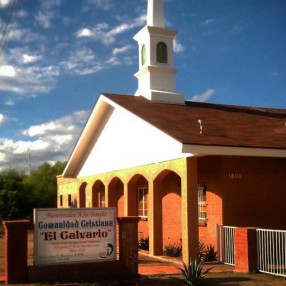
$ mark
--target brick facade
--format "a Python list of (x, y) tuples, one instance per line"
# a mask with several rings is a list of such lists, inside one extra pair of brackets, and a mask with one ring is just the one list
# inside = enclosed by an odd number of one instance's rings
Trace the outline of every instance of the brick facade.
[[(62, 177), (58, 177), (58, 198), (62, 195), (67, 203), (65, 198), (68, 194), (72, 195), (75, 201), (79, 207), (78, 199), (81, 185), (86, 183), (86, 206), (93, 206), (96, 199), (93, 198), (96, 194), (94, 185), (100, 183), (105, 190), (106, 206), (118, 206), (118, 215), (137, 215), (138, 204), (137, 191), (138, 187), (148, 187), (148, 217), (139, 222), (139, 236), (144, 237), (149, 236), (151, 254), (161, 254), (163, 248), (166, 244), (183, 242), (183, 260), (187, 261), (188, 257), (197, 253), (198, 237), (207, 245), (212, 243), (216, 248), (216, 225), (221, 224), (243, 227), (250, 226), (284, 229), (286, 228), (286, 216), (283, 203), (285, 199), (286, 180), (285, 176), (286, 164), (286, 159), (270, 158), (223, 156), (207, 156), (198, 158), (191, 157), (121, 170), (98, 175), (68, 180)], [(198, 227), (198, 203), (197, 183), (206, 183), (207, 223)], [(64, 203), (63, 208), (68, 206)]]

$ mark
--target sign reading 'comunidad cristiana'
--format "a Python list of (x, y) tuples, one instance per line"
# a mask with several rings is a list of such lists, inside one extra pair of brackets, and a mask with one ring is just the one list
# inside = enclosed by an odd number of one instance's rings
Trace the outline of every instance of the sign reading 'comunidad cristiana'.
[(116, 260), (115, 252), (116, 246), (115, 244), (116, 208), (94, 208), (90, 209), (83, 208), (79, 209), (34, 209), (35, 238), (35, 265), (40, 266), (45, 265), (94, 261), (111, 260)]

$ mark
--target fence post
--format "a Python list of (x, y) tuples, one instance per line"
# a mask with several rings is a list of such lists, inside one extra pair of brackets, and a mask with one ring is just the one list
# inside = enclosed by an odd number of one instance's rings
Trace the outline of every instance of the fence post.
[(256, 228), (239, 227), (235, 229), (235, 235), (234, 233), (235, 243), (235, 271), (240, 272), (245, 272), (256, 271), (257, 269), (257, 255)]
[(118, 217), (119, 231), (119, 260), (122, 262), (126, 269), (127, 273), (136, 276), (138, 273), (138, 227), (139, 217)]
[(6, 284), (26, 283), (27, 279), (27, 254), (28, 250), (27, 239), (27, 231), (31, 223), (27, 220), (18, 220), (14, 221), (4, 221), (2, 222), (5, 232), (5, 280)]
[(217, 247), (218, 261), (222, 261), (221, 256), (221, 239), (220, 232), (221, 226), (217, 224), (216, 229), (217, 227)]

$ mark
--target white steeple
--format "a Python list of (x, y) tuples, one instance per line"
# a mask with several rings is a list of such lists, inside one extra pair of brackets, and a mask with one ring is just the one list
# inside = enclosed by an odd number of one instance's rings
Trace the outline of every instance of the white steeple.
[(175, 89), (175, 76), (178, 70), (174, 68), (174, 64), (173, 53), (174, 55), (173, 44), (174, 38), (178, 31), (167, 29), (165, 27), (165, 23), (163, 5), (163, 0), (148, 0), (148, 4), (147, 25), (136, 34), (133, 38), (138, 42), (139, 48), (139, 70), (135, 75), (138, 79), (138, 88), (135, 95), (139, 96), (141, 95), (152, 101), (179, 104), (184, 104), (185, 100), (184, 95), (176, 92)]
[(165, 28), (164, 10), (163, 7), (163, 0), (150, 0), (149, 2), (148, 0), (147, 19), (147, 26), (153, 26), (158, 27)]

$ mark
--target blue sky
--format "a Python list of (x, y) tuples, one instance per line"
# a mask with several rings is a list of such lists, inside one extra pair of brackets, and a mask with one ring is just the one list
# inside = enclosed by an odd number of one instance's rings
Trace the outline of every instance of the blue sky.
[[(28, 151), (31, 155), (32, 169), (43, 162), (67, 161), (87, 118), (100, 93), (104, 92), (126, 94), (134, 94), (137, 88), (137, 79), (132, 75), (138, 71), (137, 43), (132, 38), (146, 23), (147, 0), (0, 0), (0, 170), (10, 167), (28, 171)], [(175, 65), (179, 70), (176, 79), (176, 90), (184, 93), (187, 100), (229, 104), (267, 107), (286, 108), (286, 0), (164, 0), (167, 27), (179, 30), (175, 43)]]

